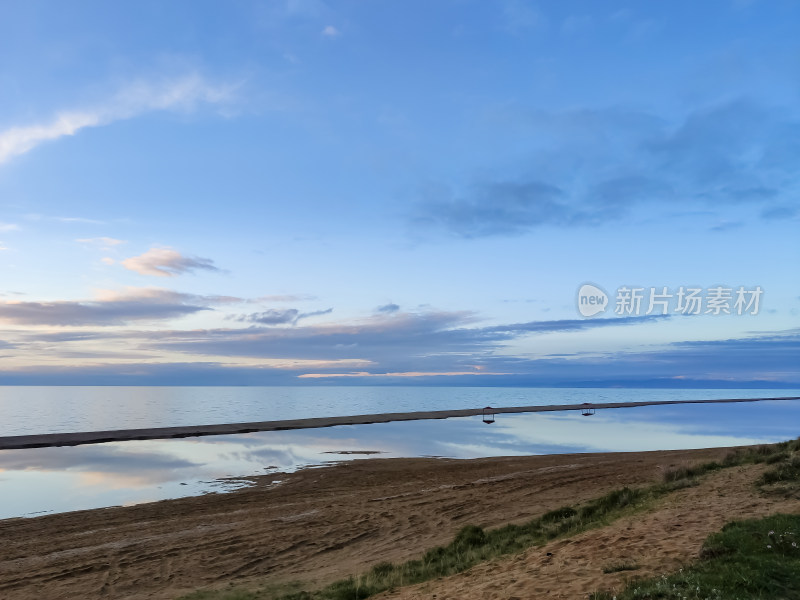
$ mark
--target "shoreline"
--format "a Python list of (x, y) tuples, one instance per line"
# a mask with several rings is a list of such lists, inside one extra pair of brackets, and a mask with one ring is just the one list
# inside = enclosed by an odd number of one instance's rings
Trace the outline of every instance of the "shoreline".
[[(71, 432), (8, 436), (0, 436), (0, 450), (72, 446), (124, 441), (184, 438), (257, 432), (323, 428), (344, 425), (359, 425), (400, 421), (431, 420), (483, 415), (485, 408), (464, 409), (356, 415), (209, 425), (146, 428), (84, 432)], [(487, 407), (493, 415), (500, 414), (612, 409), (668, 405), (729, 403), (800, 400), (800, 397), (769, 397), (765, 398), (751, 398), (595, 403), (512, 407)]]

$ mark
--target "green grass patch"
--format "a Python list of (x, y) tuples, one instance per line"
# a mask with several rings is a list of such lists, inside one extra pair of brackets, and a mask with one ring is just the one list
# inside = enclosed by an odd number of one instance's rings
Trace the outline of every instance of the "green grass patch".
[(775, 467), (765, 472), (758, 481), (759, 485), (767, 485), (782, 482), (795, 482), (800, 481), (800, 455), (794, 455), (783, 460)]
[(639, 565), (632, 563), (621, 562), (608, 565), (602, 569), (603, 573), (607, 574), (625, 571), (630, 571), (640, 569)]
[(779, 460), (769, 463), (774, 465), (774, 467), (764, 472), (757, 482), (762, 491), (766, 493), (781, 495), (788, 498), (800, 498), (800, 452), (795, 451), (793, 452), (784, 452), (785, 456)]
[(683, 480), (695, 478), (704, 475), (709, 472), (718, 470), (725, 467), (734, 466), (742, 463), (732, 463), (724, 465), (715, 461), (696, 465), (675, 467), (665, 470), (663, 477), (664, 483), (672, 483)]
[(721, 532), (711, 535), (705, 542), (699, 562), (676, 573), (630, 583), (624, 591), (613, 596), (607, 592), (592, 595), (593, 600), (671, 599), (692, 600), (696, 599), (755, 600), (800, 598), (800, 516), (779, 514), (762, 519), (734, 522), (725, 526)]

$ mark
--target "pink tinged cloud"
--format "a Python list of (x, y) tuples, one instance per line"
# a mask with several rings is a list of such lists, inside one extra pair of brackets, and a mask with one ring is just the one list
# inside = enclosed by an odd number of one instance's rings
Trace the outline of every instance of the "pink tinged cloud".
[(374, 373), (362, 371), (363, 372), (339, 373), (308, 373), (296, 376), (299, 378), (345, 378), (350, 377), (354, 378), (363, 377), (429, 377), (436, 376), (495, 375), (509, 375), (513, 373), (497, 372), (473, 371), (430, 372), (400, 372)]
[(163, 277), (171, 277), (198, 270), (219, 271), (211, 259), (185, 256), (172, 248), (152, 248), (143, 254), (123, 260), (122, 264), (125, 268), (143, 275)]

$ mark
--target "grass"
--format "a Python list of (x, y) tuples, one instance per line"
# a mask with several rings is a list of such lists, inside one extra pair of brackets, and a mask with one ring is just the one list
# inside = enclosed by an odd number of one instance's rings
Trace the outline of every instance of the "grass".
[(721, 532), (711, 535), (705, 542), (699, 562), (676, 573), (631, 583), (624, 591), (613, 596), (607, 592), (592, 595), (592, 600), (672, 599), (691, 600), (698, 599), (717, 600), (796, 599), (800, 596), (800, 516), (780, 514), (766, 518), (728, 523)]
[[(635, 489), (625, 487), (583, 504), (558, 508), (522, 525), (508, 525), (488, 531), (472, 524), (461, 529), (449, 544), (430, 549), (419, 558), (401, 563), (380, 562), (365, 573), (344, 578), (318, 590), (264, 588), (247, 590), (235, 589), (219, 591), (197, 592), (184, 596), (183, 600), (360, 600), (381, 592), (461, 572), (488, 560), (519, 552), (533, 546), (542, 545), (555, 538), (575, 534), (590, 528), (604, 525), (635, 510), (641, 510), (657, 499), (676, 490), (695, 485), (697, 478), (713, 471), (745, 464), (764, 463), (777, 465), (763, 476), (776, 481), (800, 481), (800, 459), (794, 453), (800, 451), (800, 439), (792, 441), (731, 451), (722, 461), (674, 467), (663, 472), (662, 483)], [(637, 569), (636, 565), (620, 564), (607, 567), (611, 572)]]
[(769, 464), (776, 464), (773, 468), (764, 472), (757, 483), (764, 492), (782, 495), (786, 497), (800, 498), (800, 451), (793, 454), (788, 453), (778, 461)]
[(435, 547), (427, 551), (421, 558), (397, 564), (385, 562), (380, 563), (364, 574), (338, 581), (323, 589), (313, 592), (304, 592), (285, 596), (280, 600), (359, 600), (384, 591), (457, 573), (490, 559), (518, 552), (534, 545), (541, 545), (554, 538), (579, 532), (607, 521), (635, 509), (654, 497), (651, 491), (622, 488), (580, 506), (566, 506), (543, 515), (539, 518), (522, 525), (507, 525), (497, 529), (485, 530), (472, 524), (462, 528), (448, 545)]
[(625, 571), (629, 571), (636, 570), (640, 568), (638, 564), (632, 563), (627, 563), (624, 562), (612, 564), (607, 566), (602, 569), (603, 573), (607, 574)]
[(530, 547), (543, 544), (552, 539), (581, 532), (589, 528), (605, 524), (623, 515), (642, 508), (651, 501), (670, 490), (669, 486), (657, 485), (640, 489), (622, 488), (578, 506), (566, 506), (549, 512), (527, 523), (519, 525), (513, 524), (490, 530), (473, 525), (464, 526), (449, 544), (430, 549), (417, 559), (395, 564), (388, 562), (378, 563), (365, 573), (339, 580), (319, 590), (311, 591), (294, 591), (276, 594), (274, 589), (244, 590), (240, 589), (196, 592), (183, 597), (184, 600), (360, 600), (381, 592), (461, 572), (490, 559), (518, 552)]
[(304, 584), (298, 581), (274, 584), (265, 584), (256, 589), (239, 589), (233, 588), (233, 584), (226, 590), (204, 590), (196, 591), (182, 597), (182, 599), (189, 600), (242, 600), (265, 599), (282, 598), (289, 597), (301, 591)]
[(795, 456), (787, 457), (783, 460), (774, 468), (764, 473), (759, 481), (759, 485), (767, 485), (779, 482), (795, 482), (800, 480), (800, 454)]

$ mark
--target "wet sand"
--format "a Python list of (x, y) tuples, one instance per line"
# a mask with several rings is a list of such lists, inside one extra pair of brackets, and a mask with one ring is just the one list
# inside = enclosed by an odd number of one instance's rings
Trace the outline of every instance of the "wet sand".
[[(624, 485), (636, 485), (658, 480), (665, 468), (722, 458), (729, 449), (510, 457), (469, 460), (435, 459), (369, 459), (256, 478), (256, 487), (233, 492), (138, 505), (0, 521), (0, 597), (8, 600), (93, 598), (168, 599), (199, 588), (300, 580), (320, 585), (367, 569), (378, 562), (411, 559), (434, 545), (447, 543), (462, 526), (473, 523), (484, 527), (523, 522), (558, 507), (587, 500)], [(627, 573), (604, 576), (600, 567), (614, 557), (637, 556), (644, 572), (668, 568), (692, 557), (708, 533), (730, 519), (780, 508), (798, 510), (798, 503), (758, 498), (751, 484), (759, 467), (727, 469), (700, 486), (669, 496), (670, 510), (615, 523), (610, 528), (587, 532), (569, 541), (557, 541), (553, 559), (546, 560), (543, 547), (438, 583), (402, 591), (402, 598), (443, 598), (580, 597), (585, 587), (614, 582)], [(576, 582), (565, 589), (559, 578)], [(512, 578), (520, 591), (509, 592)], [(465, 584), (477, 576), (482, 585)]]

